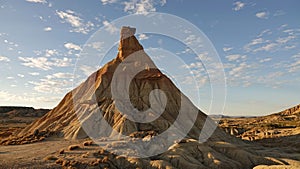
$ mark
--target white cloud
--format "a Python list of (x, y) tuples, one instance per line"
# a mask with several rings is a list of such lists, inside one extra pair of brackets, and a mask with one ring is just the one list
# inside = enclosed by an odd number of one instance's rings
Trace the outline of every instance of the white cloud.
[(66, 93), (69, 89), (70, 91), (73, 83), (71, 80), (67, 79), (57, 79), (52, 78), (52, 79), (47, 78), (45, 79), (39, 79), (41, 80), (37, 82), (31, 81), (28, 82), (33, 85), (34, 85), (34, 90), (40, 93), (46, 93), (57, 94), (61, 94)]
[(86, 34), (92, 30), (95, 25), (91, 22), (89, 21), (85, 23), (84, 23), (83, 19), (78, 16), (79, 15), (74, 12), (75, 11), (69, 10), (64, 11), (66, 12), (62, 11), (56, 11), (56, 14), (65, 22), (69, 23), (75, 29), (71, 30), (70, 31), (70, 32), (74, 32)]
[(233, 10), (236, 11), (238, 11), (242, 9), (245, 5), (246, 4), (240, 1), (238, 1), (233, 4), (234, 6)]
[(67, 12), (60, 11), (56, 11), (57, 15), (62, 19), (63, 19), (67, 22), (69, 23), (74, 27), (81, 27), (83, 23), (82, 24), (82, 19), (78, 16), (72, 11), (70, 10), (65, 11)]
[(287, 25), (288, 24), (283, 24), (277, 29), (273, 32), (269, 29), (264, 30), (260, 33), (258, 34), (257, 38), (256, 38), (252, 40), (248, 44), (244, 45), (244, 50), (247, 52), (255, 52), (264, 51), (268, 52), (270, 51), (274, 52), (275, 51), (279, 51), (290, 50), (296, 48), (298, 45), (296, 41), (297, 38), (298, 40), (298, 35), (295, 30), (296, 29), (284, 29)]
[(262, 39), (264, 38), (257, 38), (252, 40), (251, 41), (251, 42), (245, 45), (244, 48), (245, 50), (249, 52), (250, 51), (251, 51), (253, 46), (254, 46), (268, 42), (269, 41)]
[(140, 34), (138, 37), (138, 39), (139, 41), (148, 39), (149, 37), (145, 34)]
[(71, 73), (67, 73), (59, 72), (60, 73), (55, 73), (51, 75), (47, 75), (46, 78), (49, 79), (56, 79), (54, 78), (61, 79), (72, 79), (74, 76), (75, 75)]
[(17, 76), (22, 78), (26, 76), (22, 74), (17, 74)]
[(59, 55), (58, 51), (54, 49), (46, 49), (45, 51), (45, 55), (46, 57), (50, 57), (55, 55)]
[(288, 69), (288, 73), (289, 71), (290, 73), (300, 71), (300, 60), (299, 59), (289, 65)]
[(118, 2), (118, 0), (101, 0), (101, 1), (103, 5), (110, 4)]
[(30, 84), (34, 85), (34, 90), (40, 93), (46, 93), (63, 94), (72, 89), (73, 81), (73, 77), (74, 77), (73, 73), (60, 72), (49, 75), (47, 75), (46, 78), (41, 79), (38, 81), (29, 81)]
[(80, 46), (73, 43), (66, 43), (65, 42), (64, 47), (70, 50), (75, 50), (80, 51), (81, 49), (81, 47)]
[(54, 103), (56, 103), (62, 98), (58, 97), (50, 96), (46, 96), (46, 97), (33, 94), (21, 93), (23, 94), (13, 94), (7, 91), (0, 90), (0, 100), (8, 103), (5, 105), (9, 105), (10, 103), (14, 103), (15, 105), (20, 104), (30, 105), (34, 104), (38, 107), (40, 107), (41, 102), (46, 103), (50, 103), (48, 102)]
[(293, 54), (292, 58), (300, 58), (300, 53), (298, 53), (294, 55)]
[(83, 71), (84, 75), (89, 76), (94, 72), (99, 69), (97, 68), (99, 67), (94, 67), (86, 65), (81, 65), (79, 69)]
[(279, 44), (284, 44), (290, 41), (291, 40), (296, 38), (296, 36), (288, 36), (286, 37), (282, 37), (277, 39), (276, 42), (281, 43)]
[(45, 26), (44, 31), (48, 32), (52, 30), (52, 28), (50, 27), (46, 27)]
[(269, 13), (264, 11), (256, 13), (256, 17), (257, 17), (261, 19), (268, 19)]
[(187, 44), (185, 45), (192, 46), (196, 44), (201, 44), (202, 41), (201, 38), (195, 35), (191, 35), (187, 36), (184, 40), (184, 44), (185, 43)]
[(265, 35), (269, 35), (273, 33), (272, 32), (270, 29), (266, 29), (262, 31), (257, 37), (260, 38)]
[(149, 13), (150, 12), (155, 12), (156, 10), (156, 5), (160, 5), (162, 6), (166, 4), (166, 0), (157, 1), (153, 0), (131, 0), (123, 3), (125, 5), (124, 7), (124, 11), (129, 13), (138, 14), (142, 14), (144, 15)]
[(45, 0), (26, 0), (27, 2), (38, 3), (43, 3), (43, 4), (48, 2)]
[(225, 52), (232, 50), (234, 48), (228, 47), (224, 47), (223, 50)]
[(4, 56), (1, 56), (0, 54), (0, 63), (1, 61), (5, 62), (9, 62), (10, 60), (10, 59)]
[(277, 46), (278, 48), (278, 44), (276, 43), (271, 43), (267, 44), (258, 48), (252, 51), (254, 52), (263, 51), (267, 51), (268, 52), (276, 48)]
[(258, 61), (261, 63), (268, 62), (272, 60), (271, 58), (265, 58)]
[(226, 59), (229, 61), (238, 61), (240, 59), (246, 59), (246, 55), (232, 54), (234, 55), (230, 55), (226, 56)]
[(15, 79), (15, 78), (10, 76), (8, 77), (6, 78), (10, 80)]
[(293, 45), (289, 46), (285, 46), (284, 48), (288, 50), (296, 48), (296, 45)]
[(56, 56), (61, 56), (61, 52), (60, 54), (56, 49), (44, 49), (46, 50), (42, 51), (37, 50), (33, 51), (37, 56), (43, 56), (47, 57)]
[(51, 69), (51, 64), (46, 57), (39, 57), (35, 58), (31, 57), (23, 58), (25, 57), (19, 57), (20, 60), (24, 61), (23, 65), (26, 66), (33, 68), (39, 68), (44, 70), (48, 70)]
[(103, 25), (105, 26), (105, 30), (111, 33), (112, 34), (118, 31), (118, 29), (119, 28), (115, 27), (116, 26), (107, 21), (103, 21)]
[(35, 72), (30, 72), (28, 74), (33, 76), (37, 76), (41, 73)]
[(72, 59), (71, 59), (64, 57), (63, 59), (53, 58), (49, 59), (46, 57), (19, 57), (20, 60), (23, 61), (22, 65), (33, 68), (38, 68), (44, 70), (48, 70), (52, 69), (52, 66), (57, 67), (64, 67), (71, 66)]
[(248, 68), (251, 67), (245, 62), (243, 62), (239, 64), (234, 67), (230, 70), (228, 74), (231, 76), (236, 77), (234, 78), (238, 78), (242, 76), (243, 76), (243, 72)]
[(86, 45), (89, 47), (93, 47), (92, 48), (100, 51), (102, 49), (104, 42), (99, 42), (101, 41), (97, 42), (93, 42)]

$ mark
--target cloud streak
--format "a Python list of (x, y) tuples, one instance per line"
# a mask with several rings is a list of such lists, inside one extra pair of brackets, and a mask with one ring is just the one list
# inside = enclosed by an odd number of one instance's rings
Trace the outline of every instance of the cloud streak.
[(1, 56), (0, 54), (0, 63), (1, 61), (5, 62), (9, 62), (10, 60), (10, 59), (4, 56)]
[(256, 13), (256, 17), (262, 19), (268, 19), (269, 13), (265, 11), (260, 12)]
[(234, 3), (233, 2), (234, 8), (233, 9), (234, 11), (238, 11), (245, 7), (245, 3), (241, 2), (242, 1), (238, 1)]
[(65, 57), (61, 59), (56, 58), (52, 58), (50, 59), (46, 57), (19, 57), (19, 60), (23, 61), (22, 65), (32, 68), (36, 68), (44, 70), (48, 70), (52, 69), (53, 65), (55, 67), (67, 67), (72, 65), (72, 59), (70, 59)]
[(73, 11), (71, 10), (67, 10), (65, 11), (56, 11), (56, 14), (61, 18), (63, 22), (69, 23), (73, 28), (70, 32), (74, 32), (86, 34), (90, 32), (94, 27), (95, 25), (91, 22), (89, 21), (85, 23), (83, 19), (79, 17), (79, 15)]

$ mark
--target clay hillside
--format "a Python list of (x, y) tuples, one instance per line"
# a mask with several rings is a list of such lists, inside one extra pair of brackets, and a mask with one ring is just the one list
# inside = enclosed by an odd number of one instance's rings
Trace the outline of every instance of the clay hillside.
[[(38, 169), (40, 164), (45, 164), (49, 167), (82, 168), (157, 168), (206, 169), (244, 169), (273, 167), (280, 168), (297, 168), (300, 164), (299, 152), (284, 152), (276, 148), (269, 148), (237, 138), (228, 134), (218, 127), (207, 141), (202, 143), (198, 140), (200, 135), (210, 134), (201, 132), (206, 121), (213, 127), (215, 122), (195, 107), (187, 97), (174, 85), (172, 81), (157, 68), (138, 41), (134, 35), (135, 28), (123, 27), (121, 31), (121, 36), (117, 57), (89, 76), (87, 80), (67, 94), (56, 107), (39, 119), (31, 124), (23, 130), (6, 140), (2, 141), (3, 145), (15, 144), (36, 143), (23, 145), (15, 145), (15, 150), (20, 146), (27, 146), (32, 149), (37, 145), (44, 145), (44, 157), (49, 155), (44, 162), (39, 161), (40, 153), (35, 158), (35, 164)], [(134, 69), (142, 70), (130, 80), (128, 93), (122, 90), (122, 85), (131, 77), (122, 71), (130, 71)], [(163, 98), (167, 98), (163, 112), (155, 119), (146, 123), (141, 122), (157, 115), (158, 109), (152, 108), (150, 104), (164, 105)], [(138, 117), (138, 119), (130, 119), (123, 108), (130, 104), (134, 107), (132, 118)], [(175, 128), (162, 138), (156, 139), (173, 125), (176, 121)], [(176, 120), (180, 113), (182, 105), (184, 105), (184, 119)], [(121, 77), (114, 79), (114, 74), (121, 69)], [(171, 141), (179, 135), (185, 135), (184, 139)], [(165, 95), (152, 93), (157, 89), (163, 91)], [(116, 89), (117, 96), (112, 96), (112, 88)], [(122, 97), (122, 93), (128, 94), (128, 99)], [(187, 125), (191, 125), (191, 129), (186, 131)], [(52, 144), (51, 150), (45, 148)], [(28, 167), (28, 162), (21, 167)], [(138, 145), (133, 148), (127, 145)], [(134, 114), (145, 111), (140, 115)], [(195, 117), (191, 114), (196, 111)], [(10, 151), (8, 145), (6, 152)], [(123, 134), (127, 137), (119, 137)], [(137, 158), (141, 155), (145, 158)], [(143, 149), (147, 151), (137, 151)], [(122, 151), (122, 155), (117, 154)]]
[(3, 138), (7, 137), (11, 135), (15, 132), (19, 131), (23, 129), (29, 124), (36, 120), (51, 110), (47, 109), (35, 109), (31, 107), (26, 107), (6, 106), (0, 106), (0, 139)]
[(299, 143), (300, 138), (300, 105), (298, 105), (280, 112), (265, 116), (257, 117), (244, 117), (240, 118), (234, 117), (227, 117), (220, 120), (219, 126), (225, 131), (230, 134), (245, 140), (249, 140), (254, 141), (261, 144), (265, 146), (280, 147), (284, 147), (288, 149), (292, 149), (296, 148), (299, 152), (300, 142)]

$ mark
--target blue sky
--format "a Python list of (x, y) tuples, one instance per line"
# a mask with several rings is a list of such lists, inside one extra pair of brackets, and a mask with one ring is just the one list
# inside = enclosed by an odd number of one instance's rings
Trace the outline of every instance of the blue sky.
[[(300, 103), (299, 90), (300, 92), (300, 33), (299, 10), (300, 2), (296, 0), (283, 1), (277, 0), (269, 1), (265, 0), (255, 1), (222, 1), (212, 0), (208, 1), (178, 0), (157, 1), (153, 0), (93, 0), (85, 1), (63, 0), (59, 1), (45, 0), (0, 0), (0, 19), (1, 23), (0, 30), (0, 105), (12, 105), (33, 106), (37, 108), (53, 108), (73, 86), (72, 78), (76, 60), (86, 41), (100, 28), (105, 25), (109, 26), (112, 21), (120, 17), (132, 14), (138, 14), (145, 15), (149, 12), (160, 12), (172, 14), (187, 20), (198, 27), (210, 40), (217, 50), (225, 69), (227, 84), (227, 97), (224, 115), (263, 115), (278, 111)], [(193, 54), (186, 52), (184, 48), (178, 47), (175, 42), (168, 43), (168, 38), (147, 34), (137, 36), (145, 48), (163, 47), (178, 54), (188, 66), (192, 69), (195, 74), (199, 73), (197, 80), (200, 87), (199, 92), (201, 99), (199, 107), (205, 111), (209, 109), (209, 81), (202, 70), (202, 66)], [(81, 70), (87, 75), (97, 68), (87, 67)], [(115, 57), (117, 51), (113, 51), (108, 55), (107, 61)]]

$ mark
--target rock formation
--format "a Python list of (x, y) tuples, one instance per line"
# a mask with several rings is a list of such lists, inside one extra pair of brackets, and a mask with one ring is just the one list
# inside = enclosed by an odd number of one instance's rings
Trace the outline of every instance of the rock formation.
[[(100, 139), (99, 136), (112, 138), (111, 137), (118, 134), (128, 136), (129, 139), (121, 142), (116, 141), (106, 146), (109, 150), (111, 148), (130, 153), (135, 150), (123, 146), (130, 142), (135, 144), (136, 139), (142, 138), (142, 142), (147, 143), (173, 126), (176, 126), (164, 137), (159, 139), (158, 144), (145, 144), (148, 153), (161, 149), (166, 148), (166, 151), (148, 158), (117, 157), (113, 155), (107, 155), (98, 165), (105, 164), (110, 168), (121, 168), (128, 165), (128, 168), (226, 168), (234, 169), (249, 168), (262, 164), (268, 165), (275, 164), (279, 164), (279, 162), (272, 158), (266, 158), (246, 148), (247, 144), (217, 128), (209, 140), (204, 143), (197, 142), (206, 119), (212, 125), (215, 123), (201, 111), (197, 109), (185, 95), (174, 85), (172, 81), (157, 68), (150, 58), (145, 52), (134, 35), (136, 29), (128, 27), (123, 27), (121, 31), (121, 37), (119, 45), (117, 57), (89, 76), (87, 80), (67, 94), (57, 106), (41, 118), (30, 125), (17, 135), (22, 136), (34, 133), (37, 129), (42, 132), (51, 132), (67, 139), (77, 139), (90, 137)], [(169, 145), (165, 143), (181, 135), (185, 138)], [(184, 114), (180, 120), (176, 119), (182, 112)], [(160, 107), (165, 107), (161, 112)]]

